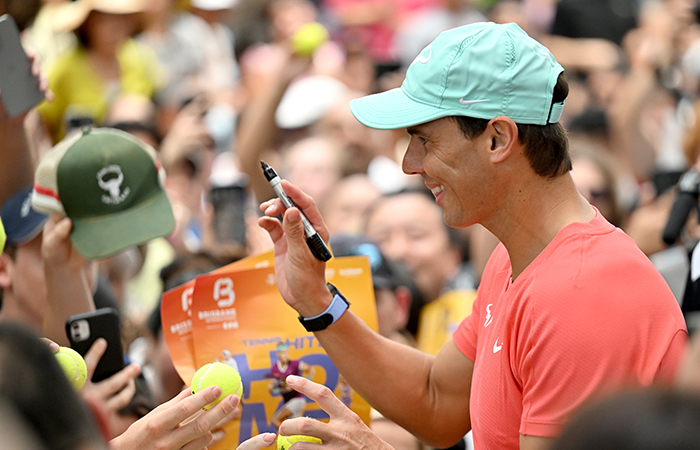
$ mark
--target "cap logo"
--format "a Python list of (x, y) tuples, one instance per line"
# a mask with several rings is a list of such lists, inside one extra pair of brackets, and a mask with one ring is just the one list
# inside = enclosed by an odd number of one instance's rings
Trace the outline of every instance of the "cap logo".
[[(117, 205), (123, 202), (127, 198), (130, 193), (130, 188), (126, 186), (122, 192), (121, 186), (125, 177), (124, 176), (121, 167), (118, 165), (114, 164), (102, 168), (97, 174), (98, 186), (109, 193), (109, 195), (102, 195), (101, 199), (103, 203), (110, 205)], [(116, 175), (116, 177), (108, 177), (111, 175)]]
[(31, 210), (31, 191), (29, 195), (29, 196), (26, 197), (21, 206), (20, 211), (20, 218), (24, 218), (28, 216)]
[(432, 49), (433, 48), (429, 47), (428, 48), (429, 51), (427, 56), (423, 56), (422, 52), (418, 55), (410, 65), (412, 66), (413, 65), (417, 63), (425, 64), (426, 63), (431, 59), (432, 55)]
[(462, 98), (459, 99), (459, 103), (463, 105), (468, 105), (478, 103), (490, 101), (488, 99), (472, 100), (465, 100), (463, 96)]

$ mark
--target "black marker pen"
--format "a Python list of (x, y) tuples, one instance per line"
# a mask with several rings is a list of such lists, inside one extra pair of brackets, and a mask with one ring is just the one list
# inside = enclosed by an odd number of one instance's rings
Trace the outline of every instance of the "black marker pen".
[[(313, 227), (303, 213), (299, 210), (304, 228), (307, 243), (313, 255), (321, 261), (328, 261), (332, 256), (328, 248), (318, 233)], [(297, 207), (284, 191), (281, 185), (281, 180), (273, 168), (264, 162), (260, 161), (265, 176), (274, 191), (286, 208)]]

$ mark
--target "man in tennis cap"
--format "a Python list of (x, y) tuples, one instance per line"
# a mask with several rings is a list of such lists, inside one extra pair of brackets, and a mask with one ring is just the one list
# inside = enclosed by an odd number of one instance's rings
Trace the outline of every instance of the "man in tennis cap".
[[(443, 32), (414, 59), (400, 88), (353, 100), (350, 107), (358, 120), (369, 127), (387, 129), (406, 128), (411, 138), (402, 165), (406, 173), (420, 175), (444, 212), (444, 222), (455, 228), (480, 223), (501, 240), (486, 266), (471, 315), (461, 323), (452, 338), (435, 357), (392, 342), (371, 331), (341, 298), (325, 287), (324, 264), (314, 258), (306, 244), (298, 209), (285, 210), (277, 199), (260, 205), (266, 216), (259, 221), (275, 241), (275, 268), (279, 289), (286, 302), (294, 308), (352, 386), (379, 411), (433, 447), (443, 448), (456, 444), (471, 428), (476, 449), (544, 449), (577, 407), (594, 397), (624, 386), (671, 382), (689, 339), (680, 308), (661, 276), (628, 236), (608, 223), (577, 191), (569, 173), (571, 167), (566, 133), (559, 122), (568, 88), (562, 69), (550, 52), (514, 24), (477, 23)], [(302, 418), (284, 422), (279, 433), (313, 435), (338, 448), (388, 448), (358, 420), (347, 420), (351, 416), (323, 387), (297, 377), (287, 382), (319, 403), (332, 416), (329, 424)], [(312, 199), (285, 181), (284, 189), (325, 239), (329, 234)], [(273, 218), (284, 211), (283, 224)]]

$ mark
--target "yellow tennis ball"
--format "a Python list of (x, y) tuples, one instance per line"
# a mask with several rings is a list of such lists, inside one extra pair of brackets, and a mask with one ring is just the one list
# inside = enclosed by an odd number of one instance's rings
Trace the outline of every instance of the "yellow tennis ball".
[(87, 369), (86, 364), (81, 355), (71, 348), (61, 346), (55, 356), (59, 364), (62, 368), (68, 379), (76, 390), (80, 390), (87, 380)]
[(4, 248), (4, 246), (6, 242), (6, 234), (2, 223), (0, 220), (0, 253)]
[(303, 435), (297, 435), (285, 436), (279, 435), (277, 439), (277, 446), (278, 450), (286, 450), (294, 443), (298, 441), (303, 441), (315, 443), (322, 443), (321, 439), (315, 437)]
[(219, 362), (214, 362), (203, 366), (198, 369), (192, 379), (190, 387), (193, 395), (210, 386), (218, 385), (222, 391), (221, 395), (213, 402), (202, 409), (207, 410), (219, 403), (222, 399), (231, 394), (237, 394), (239, 398), (243, 396), (243, 389), (240, 374), (232, 367), (226, 364)]
[(296, 31), (292, 37), (291, 42), (292, 48), (296, 54), (306, 57), (310, 57), (316, 50), (328, 40), (329, 34), (325, 27), (319, 23), (315, 22), (311, 22), (303, 25)]

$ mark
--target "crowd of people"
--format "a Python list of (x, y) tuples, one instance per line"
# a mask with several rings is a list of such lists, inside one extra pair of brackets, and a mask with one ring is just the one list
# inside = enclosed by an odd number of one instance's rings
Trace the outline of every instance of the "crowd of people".
[[(695, 0), (603, 1), (543, 0), (0, 0), (0, 13), (13, 16), (46, 101), (14, 118), (0, 105), (0, 215), (8, 238), (0, 260), (0, 409), (26, 426), (13, 428), (19, 442), (39, 448), (204, 448), (222, 438), (220, 425), (241, 413), (234, 398), (203, 413), (199, 409), (219, 393), (213, 388), (191, 396), (172, 365), (160, 322), (160, 294), (201, 274), (244, 257), (274, 249), (280, 294), (303, 317), (315, 316), (334, 301), (323, 282), (323, 267), (299, 241), (296, 210), (284, 211), (259, 167), (264, 159), (285, 179), (285, 188), (338, 256), (363, 255), (371, 260), (379, 333), (366, 329), (351, 309), (316, 335), (347, 381), (374, 407), (368, 428), (319, 386), (299, 376), (314, 368), (299, 366), (289, 378), (276, 380), (293, 402), (299, 391), (320, 404), (332, 418), (327, 424), (305, 421), (297, 410), (278, 410), (273, 424), (287, 434), (316, 434), (328, 445), (419, 450), (430, 448), (604, 448), (598, 441), (589, 441), (592, 427), (617, 440), (611, 423), (629, 421), (629, 411), (648, 408), (648, 422), (635, 423), (640, 433), (650, 430), (668, 403), (691, 415), (700, 385), (700, 345), (692, 345), (700, 307), (696, 246), (700, 233), (695, 207), (672, 244), (663, 239), (684, 174), (700, 172), (700, 3)], [(71, 218), (45, 214), (30, 207), (36, 171), (45, 156), (87, 127), (116, 129), (134, 136), (155, 152), (165, 174), (162, 185), (173, 211), (174, 231), (99, 259), (86, 259), (71, 242)], [(49, 394), (38, 380), (54, 368), (35, 369), (37, 380), (22, 376), (51, 358), (41, 337), (68, 346), (64, 325), (68, 316), (102, 307), (119, 310), (128, 365), (114, 377), (86, 385), (77, 396), (64, 386)], [(304, 24), (322, 23), (329, 35), (310, 55), (294, 51), (293, 36)], [(601, 407), (587, 402), (632, 380), (635, 386), (664, 388), (625, 394)], [(273, 437), (264, 434), (240, 445), (243, 450), (266, 447)], [(99, 343), (85, 359), (92, 371), (104, 348)], [(556, 440), (580, 407), (583, 414)], [(700, 184), (687, 191), (697, 200)], [(666, 426), (665, 444), (675, 439)], [(290, 358), (279, 348), (280, 364)], [(64, 423), (68, 414), (84, 419)], [(492, 362), (507, 353), (508, 362)]]

